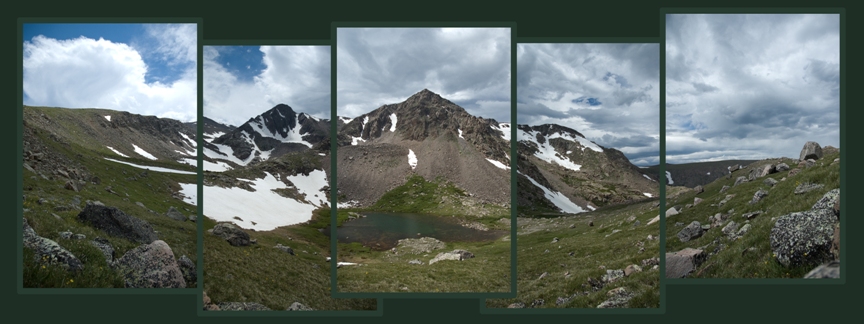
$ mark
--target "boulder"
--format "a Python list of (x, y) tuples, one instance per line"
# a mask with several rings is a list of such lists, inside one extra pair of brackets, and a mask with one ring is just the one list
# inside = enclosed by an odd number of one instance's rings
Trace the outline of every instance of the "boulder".
[(704, 192), (704, 188), (700, 185), (697, 185), (694, 189), (695, 193), (698, 194)]
[(247, 246), (252, 244), (250, 237), (246, 232), (238, 228), (234, 225), (230, 223), (218, 223), (212, 230), (212, 234), (220, 237), (226, 240), (230, 245), (235, 246)]
[(629, 301), (634, 295), (626, 290), (624, 287), (620, 287), (611, 290), (606, 293), (609, 298), (597, 306), (597, 308), (626, 308)]
[(52, 240), (37, 235), (28, 222), (25, 217), (23, 220), (23, 246), (33, 251), (34, 255), (34, 261), (61, 266), (69, 271), (78, 271), (84, 269), (84, 264), (73, 254)]
[(703, 200), (701, 198), (697, 197), (694, 198), (693, 206), (695, 206), (702, 202)]
[(726, 192), (726, 191), (731, 188), (730, 187), (726, 185), (724, 185), (720, 190), (719, 192), (722, 193)]
[(736, 180), (733, 186), (736, 186), (742, 183), (748, 182), (747, 178), (743, 176), (739, 176)]
[(731, 221), (720, 231), (724, 234), (728, 236), (734, 236), (734, 235), (738, 229), (738, 224), (733, 221)]
[(68, 190), (72, 190), (76, 192), (80, 191), (80, 187), (77, 181), (73, 180), (70, 180), (65, 183), (64, 188)]
[(749, 204), (754, 204), (758, 203), (762, 199), (767, 196), (768, 196), (768, 192), (764, 190), (760, 189), (755, 193)]
[(642, 270), (642, 268), (638, 265), (632, 264), (624, 268), (624, 274), (625, 276), (629, 276), (633, 274), (634, 273), (641, 272)]
[(165, 215), (170, 218), (182, 222), (187, 220), (187, 217), (185, 216), (172, 206), (171, 206)]
[(148, 222), (126, 214), (122, 211), (114, 207), (110, 207), (89, 203), (77, 216), (78, 220), (103, 231), (112, 236), (124, 238), (134, 242), (148, 244), (153, 242), (158, 239), (156, 234), (152, 227)]
[(797, 168), (790, 170), (788, 174), (789, 177), (793, 176), (801, 172), (801, 170), (800, 168)]
[(185, 288), (186, 284), (180, 267), (176, 261), (172, 250), (165, 241), (158, 240), (148, 244), (141, 245), (127, 252), (124, 256), (117, 260), (118, 271), (123, 275), (125, 282), (126, 288)]
[(767, 165), (760, 166), (760, 167), (756, 169), (756, 178), (759, 178), (764, 177), (770, 174), (776, 173), (776, 169), (775, 165), (771, 164), (767, 164)]
[(785, 163), (778, 163), (775, 168), (777, 172), (781, 172), (790, 170), (790, 167)]
[(616, 269), (617, 270), (613, 270), (609, 269), (611, 270), (606, 270), (606, 274), (604, 274), (601, 278), (602, 281), (607, 283), (616, 281), (626, 276), (624, 270)]
[(110, 242), (106, 239), (97, 237), (95, 240), (90, 241), (91, 245), (92, 245), (100, 250), (105, 258), (107, 264), (112, 265), (114, 261), (115, 257), (115, 252), (114, 248), (110, 244)]
[(778, 183), (778, 181), (772, 178), (766, 178), (763, 182), (764, 184), (770, 186), (768, 187), (772, 187)]
[(693, 239), (700, 237), (704, 232), (701, 225), (698, 221), (694, 221), (688, 225), (678, 232), (677, 236), (681, 242), (687, 242)]
[(671, 207), (666, 211), (665, 215), (667, 218), (671, 216), (677, 215), (679, 212), (675, 207)]
[(824, 185), (822, 184), (808, 183), (802, 183), (795, 188), (794, 193), (795, 194), (803, 194), (813, 190), (819, 189), (824, 187)]
[(666, 278), (685, 278), (700, 265), (707, 258), (703, 250), (688, 248), (686, 248), (680, 251), (672, 253), (666, 253)]
[(817, 142), (807, 141), (802, 149), (800, 153), (799, 160), (803, 161), (809, 159), (817, 160), (823, 157), (823, 152), (821, 146)]
[(746, 213), (742, 215), (742, 217), (748, 220), (754, 218), (764, 212), (760, 210), (761, 211), (755, 211)]
[(726, 204), (728, 202), (733, 198), (736, 196), (733, 194), (729, 195), (726, 195), (725, 198), (718, 203), (718, 206), (722, 206)]
[(224, 302), (217, 305), (219, 310), (228, 311), (268, 311), (271, 309), (259, 303), (249, 302)]
[(836, 218), (830, 210), (818, 209), (801, 212), (795, 212), (779, 217), (771, 230), (770, 243), (772, 250), (778, 262), (785, 266), (816, 265), (833, 259), (831, 248)]
[(822, 209), (831, 210), (833, 214), (835, 205), (839, 200), (840, 188), (831, 190), (826, 193), (810, 208), (814, 210), (818, 209)]

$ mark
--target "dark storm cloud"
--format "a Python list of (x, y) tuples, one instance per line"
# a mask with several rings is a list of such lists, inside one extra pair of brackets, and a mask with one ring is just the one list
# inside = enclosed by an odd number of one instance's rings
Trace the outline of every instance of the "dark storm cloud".
[(667, 15), (666, 25), (667, 111), (667, 159), (670, 164), (723, 159), (756, 159), (784, 156), (796, 156), (805, 142), (814, 140), (822, 145), (839, 146), (839, 15), (787, 14), (739, 14), (687, 15)]

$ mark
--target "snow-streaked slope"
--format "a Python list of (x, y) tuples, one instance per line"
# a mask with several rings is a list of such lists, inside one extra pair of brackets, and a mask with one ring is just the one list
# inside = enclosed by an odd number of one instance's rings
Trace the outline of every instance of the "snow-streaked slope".
[(127, 157), (130, 157), (126, 155), (109, 146), (105, 146), (109, 149), (115, 153), (123, 157), (129, 158)]
[(534, 156), (549, 163), (553, 163), (574, 171), (578, 171), (581, 169), (581, 165), (577, 164), (572, 161), (565, 155), (558, 153), (553, 146), (549, 143), (548, 139), (555, 138), (550, 136), (541, 144), (535, 139), (538, 132), (534, 131), (528, 132), (517, 128), (517, 138), (521, 141), (526, 141), (534, 144), (538, 151), (534, 153)]
[(653, 179), (647, 175), (643, 174), (643, 178), (644, 177), (649, 180), (656, 182), (657, 181)]
[(409, 149), (408, 160), (409, 165), (411, 166), (412, 170), (416, 168), (418, 161), (417, 157), (413, 151)]
[(344, 117), (340, 116), (336, 117), (343, 121), (343, 123), (348, 124), (346, 123), (350, 123), (353, 119), (353, 118)]
[[(252, 180), (238, 179), (250, 182), (250, 186), (256, 191), (252, 192), (239, 188), (224, 188), (216, 186), (205, 186), (203, 191), (204, 215), (219, 222), (232, 222), (243, 228), (261, 231), (268, 231), (276, 228), (305, 222), (311, 219), (313, 210), (318, 206), (281, 196), (272, 190), (289, 187), (269, 173), (265, 173), (265, 178)], [(304, 182), (298, 180), (295, 185)], [(238, 216), (242, 221), (233, 218)], [(299, 187), (299, 191), (304, 192)]]
[[(226, 163), (217, 161), (216, 163), (205, 160), (203, 160), (203, 171), (221, 172), (233, 169), (232, 167)], [(189, 158), (183, 158), (177, 162), (188, 164), (193, 166), (197, 166), (197, 160)]]
[(365, 127), (369, 120), (369, 116), (365, 116), (362, 123), (361, 131), (361, 135), (360, 137), (356, 137), (352, 136), (352, 145), (358, 145), (359, 142), (366, 142), (362, 137), (363, 132), (365, 129)]
[(390, 118), (392, 123), (390, 128), (390, 132), (395, 132), (396, 128), (397, 120), (397, 115), (394, 113), (393, 113), (389, 116)]
[(510, 123), (499, 123), (498, 127), (493, 126), (489, 126), (494, 130), (496, 130), (502, 133), (502, 138), (508, 141), (510, 141), (511, 135)]
[[(302, 139), (303, 134), (300, 133), (300, 126), (298, 123), (293, 129), (286, 127), (285, 130), (287, 135), (283, 136), (277, 132), (273, 132), (266, 127), (262, 121), (258, 120), (255, 120), (249, 123), (261, 136), (273, 138), (285, 143), (297, 143), (305, 145), (308, 147), (312, 147), (314, 145)], [(252, 139), (249, 134), (243, 133), (246, 138), (251, 141)]]
[(460, 130), (462, 129), (458, 129), (458, 134), (459, 138), (465, 139), (464, 138), (462, 134), (464, 133)]
[(668, 184), (672, 185), (673, 183), (674, 185), (674, 181), (672, 179), (671, 173), (668, 171), (664, 172), (666, 173), (667, 181), (668, 179)]
[(652, 194), (646, 192), (642, 194), (644, 194), (644, 195), (650, 198), (653, 197)]
[(116, 160), (109, 158), (103, 158), (106, 160), (123, 164), (129, 165), (137, 168), (144, 169), (152, 171), (161, 172), (171, 173), (186, 174), (190, 174), (194, 175), (198, 173), (194, 172), (185, 171), (170, 169), (161, 167), (145, 166), (140, 165), (123, 161)]
[(510, 167), (498, 161), (490, 159), (487, 158), (487, 160), (495, 166), (501, 169), (506, 169), (504, 170), (510, 169)]
[(135, 152), (140, 155), (146, 158), (153, 160), (157, 160), (157, 158), (151, 154), (142, 149), (136, 145), (134, 144), (132, 144)]
[(205, 146), (203, 151), (205, 155), (213, 159), (221, 159), (230, 161), (240, 165), (246, 165), (254, 158), (254, 154), (250, 154), (250, 156), (245, 160), (241, 160), (233, 155), (233, 149), (229, 146), (221, 144), (216, 144), (210, 143), (218, 148), (219, 152), (214, 151), (206, 147)]
[(105, 115), (107, 116), (103, 116), (104, 118), (110, 122), (111, 120), (111, 116), (109, 115)]
[[(581, 213), (586, 211), (571, 201), (565, 196), (559, 192), (554, 192), (547, 188), (543, 186), (530, 177), (523, 174), (530, 181), (536, 186), (540, 188), (544, 191), (544, 196), (553, 203), (553, 204), (564, 212), (569, 213)], [(594, 209), (589, 207), (589, 209)]]

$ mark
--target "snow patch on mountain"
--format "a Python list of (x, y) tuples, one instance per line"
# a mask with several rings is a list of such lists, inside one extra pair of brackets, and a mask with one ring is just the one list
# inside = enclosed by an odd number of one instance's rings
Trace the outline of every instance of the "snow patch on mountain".
[(126, 155), (109, 146), (105, 146), (109, 149), (115, 153), (123, 157), (129, 158), (130, 157)]
[(136, 145), (134, 144), (132, 144), (135, 152), (140, 155), (146, 158), (153, 160), (157, 160), (157, 158), (151, 154), (142, 149)]
[[(554, 192), (544, 186), (543, 186), (530, 177), (523, 174), (530, 182), (544, 191), (544, 196), (553, 203), (553, 204), (564, 212), (569, 213), (581, 213), (586, 211), (571, 201), (571, 200), (559, 192)], [(594, 209), (589, 206), (589, 209), (593, 210)]]

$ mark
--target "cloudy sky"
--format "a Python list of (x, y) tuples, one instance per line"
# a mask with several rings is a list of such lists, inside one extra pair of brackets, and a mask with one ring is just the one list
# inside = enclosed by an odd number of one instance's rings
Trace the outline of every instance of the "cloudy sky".
[(297, 112), (303, 112), (321, 118), (330, 119), (331, 101), (331, 59), (330, 46), (204, 46), (204, 66), (203, 77), (204, 115), (219, 122), (237, 126), (281, 103), (290, 106)]
[(667, 15), (666, 24), (666, 114), (667, 163), (678, 163), (732, 159), (759, 159), (773, 157), (797, 157), (806, 141), (816, 141), (822, 146), (839, 147), (839, 88), (839, 15), (786, 14), (684, 15)]
[(659, 163), (660, 124), (659, 87), (659, 44), (519, 44), (517, 48), (517, 118), (520, 125), (557, 124), (573, 128), (595, 143), (622, 151), (633, 164), (640, 166), (655, 165)]
[(25, 24), (23, 30), (23, 85), (25, 105), (48, 106), (70, 108), (103, 108), (176, 119), (186, 122), (197, 120), (197, 24)]
[(399, 103), (425, 88), (459, 105), (475, 116), (494, 119), (500, 122), (510, 122), (511, 98), (511, 30), (507, 28), (338, 28), (337, 33), (337, 111), (340, 116), (355, 117), (388, 104)]

